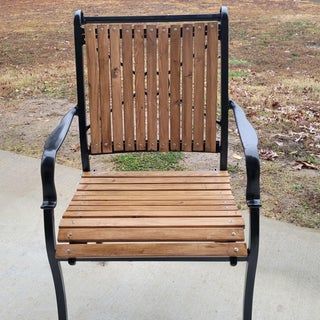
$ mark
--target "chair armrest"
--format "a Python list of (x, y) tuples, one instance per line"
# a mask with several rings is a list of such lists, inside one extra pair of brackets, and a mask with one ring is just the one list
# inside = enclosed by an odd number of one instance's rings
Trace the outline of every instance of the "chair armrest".
[(68, 132), (74, 116), (77, 111), (77, 107), (72, 107), (62, 119), (59, 124), (50, 135), (47, 139), (45, 143), (41, 163), (41, 174), (43, 194), (43, 202), (41, 208), (44, 209), (50, 209), (55, 208), (57, 202), (57, 198), (54, 179), (54, 174), (56, 155), (64, 140)]
[(233, 101), (230, 101), (230, 106), (234, 113), (236, 123), (244, 151), (245, 157), (247, 177), (246, 199), (249, 207), (261, 207), (260, 196), (260, 165), (258, 147), (258, 138), (256, 133), (254, 129), (251, 124), (246, 117), (244, 112), (240, 106)]

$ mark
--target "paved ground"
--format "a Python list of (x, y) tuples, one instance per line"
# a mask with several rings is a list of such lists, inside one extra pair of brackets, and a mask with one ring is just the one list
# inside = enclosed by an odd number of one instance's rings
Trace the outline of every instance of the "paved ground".
[[(244, 263), (232, 268), (226, 263), (145, 263), (79, 263), (75, 266), (63, 264), (67, 293), (70, 319), (146, 320), (184, 320), (241, 319)], [(1, 254), (0, 273), (0, 320), (21, 319), (25, 320), (46, 319), (52, 320), (57, 318), (53, 285), (44, 247), (42, 217), (40, 209), (41, 195), (39, 169), (39, 160), (19, 156), (11, 153), (0, 151), (0, 245)], [(264, 218), (261, 225), (261, 247), (254, 303), (254, 320), (303, 320), (320, 318), (320, 232), (301, 228)], [(61, 214), (71, 196), (80, 175), (78, 170), (57, 166), (56, 172), (59, 200), (57, 211), (57, 217)]]

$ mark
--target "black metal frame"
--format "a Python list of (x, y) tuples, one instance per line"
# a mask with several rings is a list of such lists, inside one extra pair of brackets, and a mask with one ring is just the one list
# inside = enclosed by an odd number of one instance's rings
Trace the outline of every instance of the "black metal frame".
[[(109, 17), (85, 17), (81, 11), (75, 12), (74, 25), (75, 53), (77, 86), (77, 106), (69, 110), (60, 123), (46, 141), (41, 164), (41, 173), (43, 193), (43, 202), (41, 207), (44, 213), (44, 223), (46, 247), (55, 287), (59, 320), (67, 320), (67, 311), (65, 294), (60, 262), (55, 257), (56, 240), (54, 218), (54, 210), (57, 200), (54, 178), (54, 172), (56, 155), (66, 136), (75, 115), (78, 115), (82, 165), (83, 171), (90, 171), (89, 156), (90, 152), (88, 147), (85, 100), (84, 84), (83, 55), (84, 36), (82, 26), (87, 23), (120, 23), (153, 22), (202, 21), (218, 21), (220, 25), (221, 57), (221, 118), (219, 122), (221, 129), (221, 139), (219, 147), (220, 155), (220, 170), (227, 170), (228, 144), (228, 117), (229, 109), (233, 110), (245, 156), (247, 176), (247, 186), (246, 197), (250, 215), (250, 221), (248, 255), (246, 258), (240, 257), (163, 257), (134, 258), (77, 259), (77, 261), (199, 261), (229, 261), (232, 266), (236, 265), (238, 261), (247, 261), (244, 302), (243, 320), (252, 320), (252, 307), (254, 284), (259, 247), (259, 225), (260, 197), (260, 167), (258, 149), (258, 138), (252, 126), (246, 118), (242, 109), (234, 101), (229, 101), (228, 86), (228, 12), (226, 7), (222, 7), (219, 14), (181, 15)], [(76, 259), (68, 259), (69, 264), (75, 265)]]

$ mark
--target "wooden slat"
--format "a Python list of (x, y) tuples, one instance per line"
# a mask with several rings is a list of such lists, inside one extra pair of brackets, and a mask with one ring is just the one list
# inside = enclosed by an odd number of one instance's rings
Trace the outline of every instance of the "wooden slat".
[(140, 257), (185, 256), (217, 256), (221, 257), (238, 256), (236, 257), (247, 256), (247, 249), (245, 243), (226, 243), (204, 242), (154, 242), (150, 243), (142, 242), (138, 243), (134, 242), (121, 243), (96, 244), (58, 244), (56, 250), (56, 259), (81, 258), (118, 257)]
[(144, 191), (143, 194), (140, 190), (128, 191), (126, 189), (125, 193), (121, 190), (77, 190), (76, 195), (97, 195), (120, 196), (125, 197), (129, 196), (133, 196), (149, 198), (154, 199), (154, 197), (173, 197), (171, 198), (179, 197), (183, 197), (190, 200), (190, 197), (211, 197), (211, 199), (217, 199), (223, 201), (229, 199), (234, 199), (230, 191), (221, 193), (220, 190), (216, 191), (217, 190), (202, 190), (198, 191), (190, 190), (189, 191), (183, 190), (152, 190)]
[(244, 241), (244, 231), (240, 228), (193, 228), (195, 227), (187, 228), (154, 228), (109, 228), (105, 229), (101, 228), (85, 228), (87, 229), (73, 228), (68, 229), (64, 228), (59, 230), (58, 238), (58, 242), (95, 241), (103, 242), (108, 241), (186, 241)]
[[(114, 210), (116, 208), (121, 208), (126, 210), (130, 210), (130, 208), (135, 208), (138, 210), (143, 206), (149, 206), (149, 210), (154, 210), (155, 207), (162, 207), (162, 210), (183, 210), (184, 206), (195, 207), (201, 206), (203, 207), (208, 206), (207, 210), (211, 210), (214, 208), (217, 210), (235, 210), (237, 209), (236, 205), (232, 204), (217, 204), (212, 200), (152, 200), (134, 200), (136, 201), (128, 200), (117, 201), (111, 200), (72, 200), (70, 203), (70, 208), (75, 207), (74, 211), (80, 208), (81, 211), (81, 206), (86, 207), (82, 210), (90, 210), (90, 206), (95, 207), (99, 207), (98, 210), (103, 210), (108, 207)], [(173, 209), (171, 208), (176, 207)]]
[(242, 217), (234, 217), (230, 218), (222, 217), (182, 217), (178, 218), (174, 217), (166, 217), (148, 218), (142, 217), (144, 218), (86, 218), (62, 219), (60, 224), (60, 228), (65, 228), (63, 227), (72, 228), (79, 227), (83, 228), (90, 227), (98, 227), (102, 228), (113, 227), (199, 227), (203, 226), (220, 227), (239, 227), (244, 225)]
[(158, 28), (159, 35), (158, 40), (159, 73), (159, 150), (165, 152), (169, 151), (169, 110), (168, 81), (168, 28), (164, 26)]
[(148, 142), (147, 149), (150, 151), (157, 151), (157, 81), (156, 77), (157, 67), (157, 52), (156, 31), (156, 26), (152, 25), (148, 25), (147, 28), (147, 136)]
[(189, 24), (185, 24), (183, 27), (183, 34), (182, 57), (182, 120), (182, 151), (192, 151), (192, 80), (193, 58), (193, 27)]
[(110, 184), (96, 184), (98, 185), (83, 184), (79, 185), (79, 190), (142, 190), (140, 191), (147, 190), (222, 190), (230, 190), (231, 188), (229, 184), (205, 184), (207, 183), (189, 184), (162, 183), (156, 184), (120, 184), (112, 183)]
[(132, 30), (131, 25), (125, 24), (122, 27), (122, 47), (123, 69), (123, 89), (124, 111), (124, 120), (125, 142), (125, 151), (132, 151), (135, 149), (134, 142), (134, 120), (133, 97), (133, 64), (132, 60), (133, 56), (132, 43)]
[(82, 217), (92, 218), (107, 217), (167, 217), (185, 217), (189, 216), (200, 217), (210, 216), (214, 217), (219, 216), (241, 216), (240, 211), (225, 210), (217, 211), (197, 211), (193, 210), (177, 211), (168, 211), (164, 210), (160, 211), (152, 211), (149, 207), (149, 211), (119, 210), (118, 211), (114, 210), (113, 211), (107, 210), (103, 211), (103, 210), (98, 211), (90, 210), (84, 210), (66, 211), (63, 218)]
[(176, 151), (180, 150), (180, 92), (180, 71), (181, 41), (181, 27), (178, 25), (172, 25), (170, 29), (170, 139), (171, 137), (170, 148), (171, 150)]
[(120, 183), (124, 184), (131, 183), (139, 184), (144, 183), (150, 183), (154, 184), (161, 183), (182, 183), (184, 184), (192, 182), (193, 183), (230, 183), (230, 178), (226, 176), (214, 177), (193, 177), (191, 180), (190, 177), (151, 177), (153, 176), (147, 177), (110, 177), (110, 178), (99, 176), (97, 177), (85, 177), (81, 179), (81, 184), (93, 184), (116, 183)]
[(113, 25), (110, 29), (110, 50), (111, 60), (110, 58), (111, 66), (110, 64), (111, 70), (112, 104), (113, 135), (114, 147), (114, 151), (123, 151), (123, 125), (122, 114), (121, 91), (121, 80), (120, 57), (120, 35), (119, 26)]
[(126, 171), (118, 172), (113, 171), (107, 172), (103, 172), (94, 171), (90, 172), (83, 172), (82, 175), (84, 177), (206, 177), (225, 176), (229, 176), (229, 173), (226, 171), (130, 171), (124, 172)]
[(107, 153), (112, 152), (112, 146), (111, 125), (110, 102), (110, 75), (109, 64), (108, 41), (108, 28), (104, 25), (99, 25), (97, 29), (98, 29), (98, 57), (99, 61), (100, 97), (101, 125), (102, 148), (102, 152)]
[(145, 89), (144, 66), (144, 29), (142, 25), (136, 25), (134, 28), (134, 48), (135, 70), (135, 100), (136, 122), (136, 149), (141, 151), (146, 149), (146, 142), (145, 119)]
[(218, 23), (208, 23), (207, 40), (207, 86), (206, 91), (207, 95), (206, 114), (206, 138), (205, 149), (206, 151), (215, 152), (216, 150), (216, 123), (217, 101), (217, 77), (218, 55)]
[(93, 154), (101, 152), (101, 132), (100, 109), (99, 84), (98, 54), (97, 51), (97, 43), (95, 35), (95, 25), (85, 25), (86, 50), (87, 54), (88, 78), (89, 94), (90, 116), (91, 143), (91, 151)]
[(194, 61), (194, 142), (193, 151), (203, 151), (204, 147), (204, 88), (204, 78), (205, 56), (205, 27), (203, 23), (199, 23), (194, 26), (195, 30), (194, 47), (195, 56)]

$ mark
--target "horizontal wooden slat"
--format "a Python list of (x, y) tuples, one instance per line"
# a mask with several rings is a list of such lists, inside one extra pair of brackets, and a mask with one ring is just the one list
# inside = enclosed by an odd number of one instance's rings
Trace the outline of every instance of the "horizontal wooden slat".
[(220, 217), (185, 217), (181, 218), (171, 217), (167, 217), (163, 218), (160, 217), (156, 218), (100, 218), (62, 219), (60, 225), (61, 228), (68, 227), (68, 228), (79, 227), (191, 227), (202, 226), (223, 227), (225, 226), (230, 227), (243, 226), (244, 224), (242, 217), (234, 217), (230, 218)]
[[(123, 199), (133, 201), (150, 200), (155, 198), (158, 200), (177, 200), (181, 201), (190, 199), (191, 200), (210, 200), (212, 199), (211, 195), (200, 195), (202, 196), (194, 195), (188, 195), (190, 194), (182, 195), (184, 194), (178, 195), (169, 195), (171, 194), (165, 195), (156, 195), (150, 194), (144, 195), (146, 194), (138, 195), (125, 195), (127, 194), (119, 195), (83, 195), (79, 193), (73, 197), (73, 200), (114, 200), (123, 201)], [(230, 194), (232, 193), (227, 193), (227, 190), (225, 193), (221, 191), (217, 191), (216, 195), (217, 194), (222, 196)]]
[(230, 184), (205, 184), (201, 183), (197, 184), (176, 184), (172, 183), (162, 184), (120, 184), (112, 183), (110, 184), (99, 184), (95, 185), (87, 184), (81, 184), (78, 186), (78, 190), (142, 190), (140, 191), (147, 190), (231, 190)]
[(209, 210), (210, 211), (219, 211), (223, 210), (227, 211), (232, 210), (237, 210), (237, 207), (234, 205), (223, 206), (217, 205), (178, 205), (180, 206), (174, 205), (153, 205), (151, 208), (150, 205), (132, 205), (132, 201), (130, 205), (125, 206), (121, 205), (97, 205), (90, 201), (76, 201), (72, 202), (68, 208), (69, 211), (80, 210), (90, 210), (95, 211), (95, 210), (99, 211), (103, 210), (110, 211), (124, 210), (141, 211), (161, 211), (165, 210), (172, 211), (205, 211)]
[(117, 210), (84, 210), (66, 211), (63, 218), (82, 217), (89, 217), (93, 218), (106, 217), (141, 217), (174, 216), (178, 217), (191, 216), (197, 217), (198, 216), (241, 216), (241, 213), (238, 211), (204, 211), (206, 210), (200, 211), (189, 210), (181, 211), (169, 211), (164, 210), (160, 211), (151, 211), (149, 207), (148, 211), (121, 210), (115, 211)]
[(110, 183), (125, 184), (143, 184), (150, 183), (154, 184), (163, 183), (194, 183), (192, 184), (199, 183), (229, 183), (231, 179), (227, 176), (220, 176), (214, 177), (210, 176), (198, 177), (192, 177), (192, 180), (188, 177), (173, 176), (169, 177), (165, 177), (153, 176), (151, 175), (147, 177), (105, 177), (101, 176), (93, 177), (85, 177), (81, 179), (81, 184), (106, 184)]
[(144, 242), (135, 242), (123, 243), (115, 242), (117, 243), (99, 244), (58, 244), (56, 250), (56, 258), (59, 259), (78, 258), (125, 257), (161, 257), (166, 256), (170, 257), (185, 256), (217, 256), (221, 257), (238, 256), (236, 257), (247, 256), (247, 249), (245, 243), (225, 243), (203, 242), (189, 242), (191, 243), (171, 242), (167, 243), (159, 242), (148, 243)]
[(217, 176), (229, 176), (229, 173), (226, 171), (126, 171), (117, 172), (111, 171), (113, 172), (83, 172), (82, 176), (85, 177), (91, 177), (89, 176), (96, 177), (157, 177), (155, 176), (168, 177), (174, 176), (183, 177), (195, 177), (210, 176), (208, 177)]
[(173, 241), (244, 241), (244, 234), (243, 229), (239, 228), (190, 228), (110, 228), (106, 229), (100, 228), (90, 228), (82, 229), (78, 228), (60, 229), (58, 237), (58, 241), (63, 242), (78, 241), (84, 242), (100, 241), (98, 242), (113, 241)]

